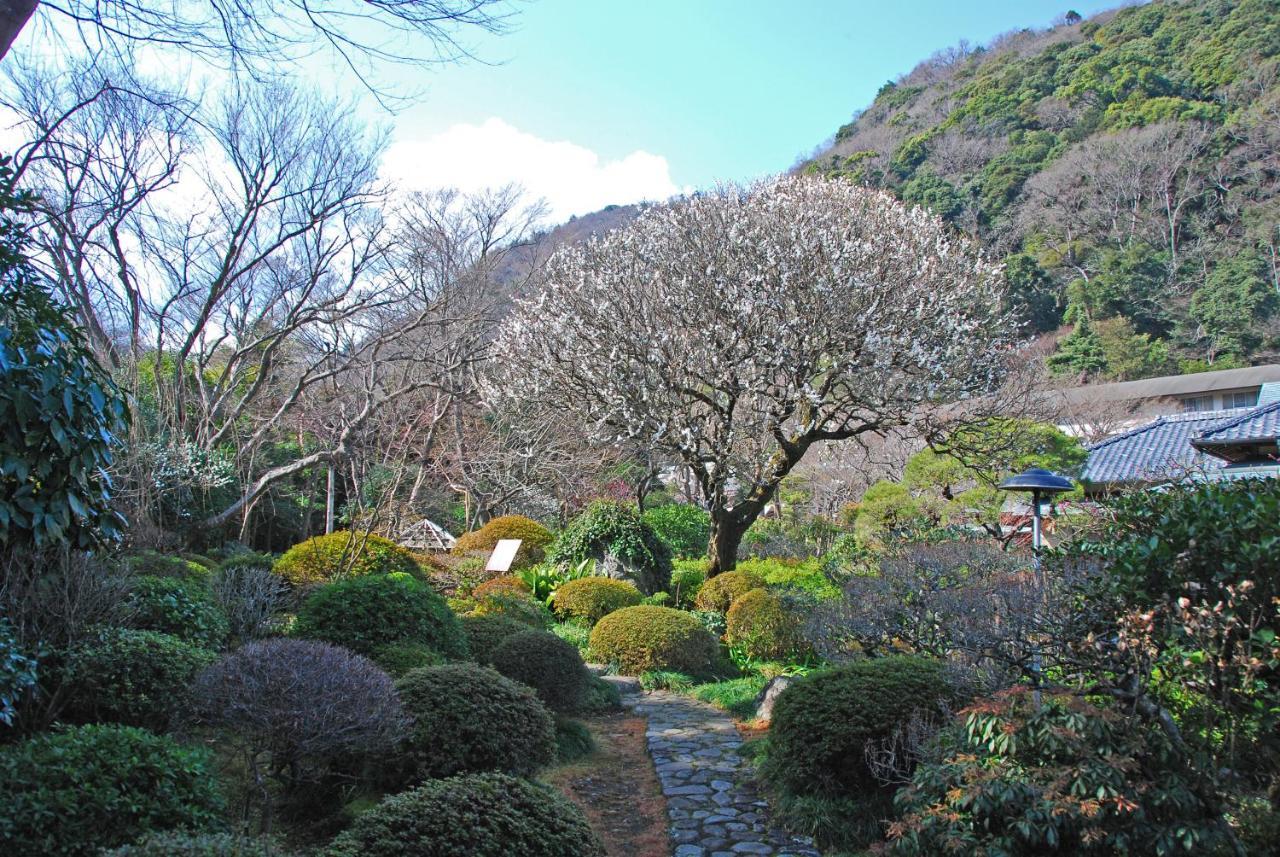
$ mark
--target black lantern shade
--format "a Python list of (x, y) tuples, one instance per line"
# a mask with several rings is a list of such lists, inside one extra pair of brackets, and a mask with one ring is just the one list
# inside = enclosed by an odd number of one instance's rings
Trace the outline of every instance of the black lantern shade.
[(1030, 491), (1036, 494), (1053, 494), (1067, 492), (1073, 490), (1075, 486), (1071, 480), (1053, 473), (1043, 468), (1031, 468), (1023, 473), (1009, 478), (999, 484), (999, 489), (1014, 491)]

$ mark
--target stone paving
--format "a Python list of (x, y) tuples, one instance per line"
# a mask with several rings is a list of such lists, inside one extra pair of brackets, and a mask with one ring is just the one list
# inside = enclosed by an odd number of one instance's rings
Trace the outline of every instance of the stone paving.
[(669, 830), (675, 857), (741, 857), (745, 855), (771, 855), (775, 857), (820, 857), (810, 838), (789, 835), (769, 827), (767, 802), (755, 790), (751, 767), (738, 752), (743, 743), (732, 721), (725, 713), (708, 704), (663, 690), (624, 696), (623, 703), (648, 720), (646, 738), (668, 806)]

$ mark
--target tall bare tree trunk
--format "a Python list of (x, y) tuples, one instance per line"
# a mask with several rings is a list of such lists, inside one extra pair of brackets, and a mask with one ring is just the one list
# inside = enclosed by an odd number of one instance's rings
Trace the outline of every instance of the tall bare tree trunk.
[(710, 564), (707, 575), (711, 577), (736, 568), (738, 549), (751, 522), (744, 523), (735, 517), (722, 517), (713, 515), (708, 550), (708, 557)]

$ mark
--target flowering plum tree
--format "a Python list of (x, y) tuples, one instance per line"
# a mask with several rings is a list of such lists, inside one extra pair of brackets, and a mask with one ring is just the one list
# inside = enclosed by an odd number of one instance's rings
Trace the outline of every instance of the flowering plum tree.
[(749, 187), (730, 186), (646, 211), (634, 223), (581, 246), (562, 248), (549, 262), (541, 289), (518, 305), (501, 332), (493, 391), (499, 397), (533, 398), (574, 415), (600, 438), (640, 440), (662, 450), (691, 469), (712, 517), (709, 553), (712, 574), (734, 568), (740, 539), (808, 449), (818, 442), (843, 440), (918, 423), (937, 405), (982, 393), (997, 386), (1011, 328), (1003, 318), (1000, 270), (930, 213), (842, 180), (790, 175)]

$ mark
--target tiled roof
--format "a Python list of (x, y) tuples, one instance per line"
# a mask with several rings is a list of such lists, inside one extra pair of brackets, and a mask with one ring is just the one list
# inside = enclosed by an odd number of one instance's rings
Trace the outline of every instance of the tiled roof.
[(1280, 436), (1280, 400), (1270, 404), (1249, 409), (1241, 415), (1227, 419), (1201, 433), (1196, 440), (1198, 445), (1202, 444), (1235, 443), (1247, 441), (1273, 440)]
[(1140, 483), (1180, 476), (1199, 471), (1220, 469), (1224, 463), (1220, 460), (1200, 452), (1191, 446), (1192, 439), (1223, 421), (1242, 416), (1255, 409), (1236, 409), (1227, 411), (1199, 412), (1166, 416), (1091, 446), (1081, 477), (1086, 483)]

